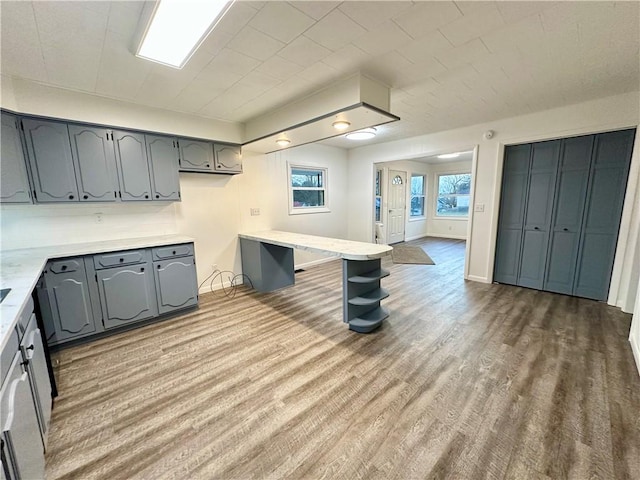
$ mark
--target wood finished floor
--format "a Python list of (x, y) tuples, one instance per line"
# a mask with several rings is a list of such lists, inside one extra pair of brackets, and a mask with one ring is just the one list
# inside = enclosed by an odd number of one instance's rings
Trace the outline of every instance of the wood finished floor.
[(392, 294), (384, 303), (392, 313), (381, 329), (370, 335), (351, 333), (341, 319), (341, 262), (320, 265), (296, 275), (297, 286), (270, 294), (259, 294), (244, 287), (233, 300), (218, 292), (202, 296), (199, 310), (177, 318), (55, 354), (60, 394), (54, 407), (47, 457), (47, 479), (310, 479), (513, 478), (640, 479), (640, 381), (627, 339), (631, 316), (600, 303), (521, 288), (462, 281), (465, 242), (427, 238), (410, 244), (422, 245), (437, 265), (395, 265), (387, 258), (382, 264), (392, 272), (382, 283)]

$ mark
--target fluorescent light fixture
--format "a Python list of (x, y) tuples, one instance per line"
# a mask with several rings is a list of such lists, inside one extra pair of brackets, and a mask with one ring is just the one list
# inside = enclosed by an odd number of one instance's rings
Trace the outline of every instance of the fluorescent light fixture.
[(437, 158), (442, 159), (450, 159), (459, 157), (460, 153), (448, 153), (450, 154), (446, 154), (438, 155)]
[(291, 142), (289, 139), (285, 138), (279, 138), (281, 139), (277, 139), (276, 142), (280, 147), (287, 147)]
[(346, 138), (350, 140), (365, 140), (373, 138), (376, 136), (376, 129), (372, 127), (356, 131), (346, 134)]
[(189, 59), (206, 38), (233, 3), (233, 1), (207, 0), (160, 0), (157, 4), (137, 52), (136, 56), (179, 69), (183, 67)]
[(345, 120), (338, 120), (334, 122), (333, 121), (332, 125), (335, 129), (340, 130), (344, 130), (348, 128), (351, 124), (351, 123)]

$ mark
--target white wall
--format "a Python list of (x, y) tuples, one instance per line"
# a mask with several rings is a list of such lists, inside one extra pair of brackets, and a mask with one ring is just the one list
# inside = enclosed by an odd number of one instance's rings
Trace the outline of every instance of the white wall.
[(428, 235), (437, 237), (461, 239), (466, 239), (467, 235), (468, 219), (464, 218), (440, 217), (436, 216), (436, 205), (438, 193), (438, 174), (471, 173), (472, 161), (461, 161), (459, 162), (450, 162), (439, 164), (430, 164), (428, 174), (429, 179), (428, 194), (428, 216), (427, 227)]
[(629, 338), (636, 363), (639, 372), (640, 374), (640, 290), (638, 290), (637, 295), (635, 301), (635, 308), (633, 314)]
[[(478, 156), (473, 188), (474, 204), (485, 204), (485, 212), (471, 212), (471, 226), (470, 241), (467, 247), (469, 279), (486, 282), (492, 281), (492, 276), (498, 213), (497, 208), (505, 144), (521, 143), (637, 126), (640, 121), (640, 99), (638, 91), (569, 106), (473, 126), (353, 149), (349, 153), (349, 239), (371, 241), (372, 204), (368, 199), (372, 198), (372, 163), (403, 159), (408, 160), (440, 153), (472, 149), (478, 144)], [(632, 252), (639, 246), (628, 235), (632, 224), (640, 215), (640, 211), (633, 211), (635, 187), (639, 180), (640, 151), (636, 147), (632, 160), (632, 170), (624, 210), (610, 293), (609, 302), (618, 306), (629, 305), (629, 298), (635, 299), (636, 292), (629, 290), (622, 299), (618, 296), (620, 280), (633, 267)], [(490, 129), (496, 132), (492, 140), (484, 140), (482, 134)]]
[[(343, 238), (347, 237), (347, 209), (346, 205), (347, 155), (343, 149), (318, 145), (308, 145), (265, 156), (243, 151), (244, 174), (234, 176), (186, 173), (180, 173), (181, 202), (142, 205), (135, 203), (58, 205), (0, 205), (1, 244), (4, 249), (178, 233), (195, 238), (196, 258), (199, 284), (212, 272), (212, 265), (239, 273), (241, 269), (238, 232), (273, 228)], [(241, 128), (236, 125), (184, 115), (38, 85), (18, 82), (12, 86), (14, 95), (2, 95), (2, 106), (16, 111), (97, 123), (111, 124), (218, 140), (236, 141), (240, 139)], [(287, 160), (299, 164), (328, 167), (330, 213), (289, 216), (288, 211)], [(318, 260), (317, 256), (296, 252), (296, 265)], [(250, 216), (250, 208), (260, 208), (261, 216)]]

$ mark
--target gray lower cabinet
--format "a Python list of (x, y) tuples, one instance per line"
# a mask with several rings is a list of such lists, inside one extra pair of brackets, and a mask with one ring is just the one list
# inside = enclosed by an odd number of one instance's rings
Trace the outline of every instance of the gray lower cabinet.
[(123, 201), (152, 201), (151, 180), (144, 135), (132, 132), (116, 130), (112, 132), (120, 189), (120, 196)]
[(45, 271), (44, 280), (48, 305), (43, 311), (43, 320), (47, 340), (50, 345), (96, 333), (97, 329), (84, 261), (82, 257), (51, 261)]
[(180, 200), (179, 171), (179, 155), (177, 145), (177, 141), (175, 137), (170, 137), (150, 135), (145, 135), (145, 139), (147, 148), (147, 153), (150, 166), (152, 185), (152, 196), (154, 200)]
[(46, 445), (47, 434), (51, 416), (52, 397), (51, 392), (51, 385), (47, 367), (46, 358), (41, 332), (37, 325), (35, 314), (32, 314), (20, 345), (24, 364), (28, 373), (30, 385), (34, 403), (38, 417), (43, 444)]
[(196, 282), (196, 274), (194, 257), (190, 256), (182, 258), (176, 258), (169, 260), (154, 262), (154, 272), (158, 309), (160, 314), (171, 312), (175, 310), (197, 305), (198, 299), (198, 288)]
[(44, 461), (43, 446), (38, 419), (29, 382), (28, 374), (23, 368), (22, 354), (16, 350), (7, 375), (0, 389), (0, 424), (2, 428), (2, 445), (3, 461), (7, 462), (6, 469), (11, 479), (44, 479)]
[(103, 322), (105, 329), (121, 326), (129, 323), (154, 317), (158, 315), (158, 309), (153, 275), (150, 261), (138, 264), (101, 270), (97, 272), (98, 287), (102, 309)]
[(241, 148), (240, 146), (219, 144), (214, 144), (214, 158), (215, 156), (214, 169), (216, 172), (227, 173), (242, 173), (242, 165)]
[(78, 192), (73, 160), (70, 145), (67, 123), (30, 119), (23, 119), (22, 122), (33, 182), (35, 198), (39, 203), (60, 202), (78, 202)]
[(214, 172), (213, 145), (209, 142), (190, 140), (182, 138), (178, 140), (180, 155), (180, 171), (207, 172)]
[(0, 158), (0, 203), (32, 203), (31, 192), (23, 147), (19, 127), (18, 120), (16, 116), (2, 112), (1, 117), (1, 138), (0, 145), (1, 149)]
[(113, 144), (109, 137), (110, 131), (106, 129), (75, 125), (68, 126), (79, 197), (80, 201), (103, 202), (114, 202), (117, 198), (118, 183)]

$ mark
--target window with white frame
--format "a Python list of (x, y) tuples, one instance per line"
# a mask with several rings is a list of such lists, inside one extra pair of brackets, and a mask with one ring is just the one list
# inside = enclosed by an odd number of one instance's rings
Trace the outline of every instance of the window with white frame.
[(380, 223), (381, 221), (381, 215), (382, 193), (381, 187), (382, 179), (382, 170), (376, 170), (375, 185), (375, 195), (374, 204), (375, 218), (375, 222)]
[(437, 176), (437, 183), (438, 193), (436, 205), (436, 216), (441, 217), (454, 217), (463, 218), (468, 216), (470, 200), (471, 173), (458, 173), (456, 174), (441, 174)]
[(425, 175), (417, 174), (412, 174), (410, 186), (411, 188), (410, 211), (410, 218), (425, 217)]
[(290, 214), (309, 213), (328, 212), (327, 191), (327, 168), (293, 165), (289, 165), (289, 194)]

